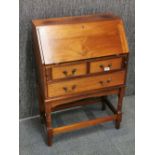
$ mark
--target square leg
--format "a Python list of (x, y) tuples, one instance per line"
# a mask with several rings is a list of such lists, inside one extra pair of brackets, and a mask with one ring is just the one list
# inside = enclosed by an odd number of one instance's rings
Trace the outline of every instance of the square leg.
[(52, 136), (50, 131), (52, 127), (51, 125), (52, 121), (51, 116), (51, 111), (52, 110), (48, 109), (46, 111), (46, 121), (47, 135), (47, 142), (48, 146), (51, 146), (52, 144), (52, 140), (53, 136)]
[(105, 102), (107, 101), (107, 96), (103, 96), (102, 98), (101, 96), (102, 105), (101, 110), (104, 110), (102, 111), (106, 110), (106, 106)]
[(42, 125), (45, 121), (45, 111), (44, 102), (39, 89), (39, 86), (37, 86), (38, 99), (39, 105), (40, 118)]
[(123, 88), (120, 88), (118, 96), (118, 100), (117, 111), (117, 118), (115, 122), (115, 128), (118, 129), (120, 128), (120, 124), (122, 119), (122, 107), (123, 99), (125, 90), (124, 86)]

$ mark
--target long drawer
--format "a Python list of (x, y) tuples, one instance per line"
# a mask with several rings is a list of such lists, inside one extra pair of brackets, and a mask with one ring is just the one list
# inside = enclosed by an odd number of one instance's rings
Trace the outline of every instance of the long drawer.
[(126, 71), (121, 71), (117, 72), (100, 75), (88, 77), (84, 77), (79, 79), (75, 79), (66, 81), (59, 82), (48, 84), (48, 97), (52, 97), (61, 96), (72, 94), (81, 93), (87, 91), (99, 89), (105, 88), (113, 86), (115, 86), (119, 85), (124, 84), (125, 72)]

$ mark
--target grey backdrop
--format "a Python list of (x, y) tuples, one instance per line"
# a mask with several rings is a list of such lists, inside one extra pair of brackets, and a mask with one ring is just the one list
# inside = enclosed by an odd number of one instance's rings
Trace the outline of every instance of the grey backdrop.
[(130, 55), (127, 84), (128, 86), (126, 93), (126, 95), (130, 95), (134, 94), (134, 90), (135, 84), (134, 82), (135, 78), (135, 72), (134, 68), (135, 64), (134, 62), (135, 52), (135, 42), (134, 38), (135, 32), (135, 4), (134, 0), (20, 0), (20, 17), (19, 19), (20, 23), (19, 29), (20, 27), (20, 45), (19, 49), (20, 55), (19, 59), (20, 63), (20, 77), (19, 81), (20, 87), (19, 91), (20, 105), (20, 118), (24, 118), (38, 114), (38, 108), (36, 90), (36, 85), (35, 66), (34, 57), (32, 47), (31, 23), (31, 19), (39, 18), (60, 17), (65, 16), (82, 15), (96, 13), (100, 13), (111, 12), (123, 18), (125, 23), (127, 36), (129, 44)]

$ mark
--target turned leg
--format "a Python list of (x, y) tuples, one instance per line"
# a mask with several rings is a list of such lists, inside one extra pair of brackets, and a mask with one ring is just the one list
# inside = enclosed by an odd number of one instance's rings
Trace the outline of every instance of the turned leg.
[(51, 128), (52, 123), (51, 125), (52, 122), (51, 117), (51, 111), (50, 110), (46, 110), (46, 120), (47, 134), (47, 140), (48, 146), (51, 146), (52, 144), (52, 137), (50, 132), (49, 132)]
[(41, 123), (44, 123), (45, 117), (45, 112), (42, 98), (40, 94), (38, 92), (38, 97), (39, 107), (40, 115)]
[(118, 96), (118, 100), (117, 111), (117, 118), (115, 124), (115, 128), (118, 129), (120, 128), (120, 124), (122, 119), (122, 106), (124, 94), (125, 88), (123, 87), (124, 88), (120, 88)]
[(107, 99), (106, 95), (105, 97), (104, 95), (101, 99), (102, 101), (102, 105), (101, 110), (103, 110), (103, 112), (106, 108), (105, 102)]

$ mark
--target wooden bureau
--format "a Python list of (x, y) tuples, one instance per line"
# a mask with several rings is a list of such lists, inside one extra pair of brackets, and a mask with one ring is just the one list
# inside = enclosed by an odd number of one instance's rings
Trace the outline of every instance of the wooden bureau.
[[(122, 117), (122, 104), (124, 93), (126, 80), (128, 59), (128, 47), (124, 28), (122, 20), (118, 17), (107, 14), (98, 14), (94, 15), (71, 17), (32, 20), (33, 39), (38, 75), (37, 73), (38, 78), (37, 82), (38, 88), (39, 104), (40, 114), (43, 121), (46, 124), (48, 141), (48, 145), (52, 145), (52, 136), (61, 133), (90, 126), (109, 121), (115, 120), (115, 126), (118, 130)], [(105, 109), (105, 104), (111, 109), (114, 114), (109, 116), (94, 119), (56, 128), (52, 128), (52, 119), (51, 112), (75, 106), (90, 104), (95, 103), (96, 99), (102, 100), (102, 109)], [(107, 100), (106, 96), (114, 94), (118, 95), (118, 103), (116, 108)]]

